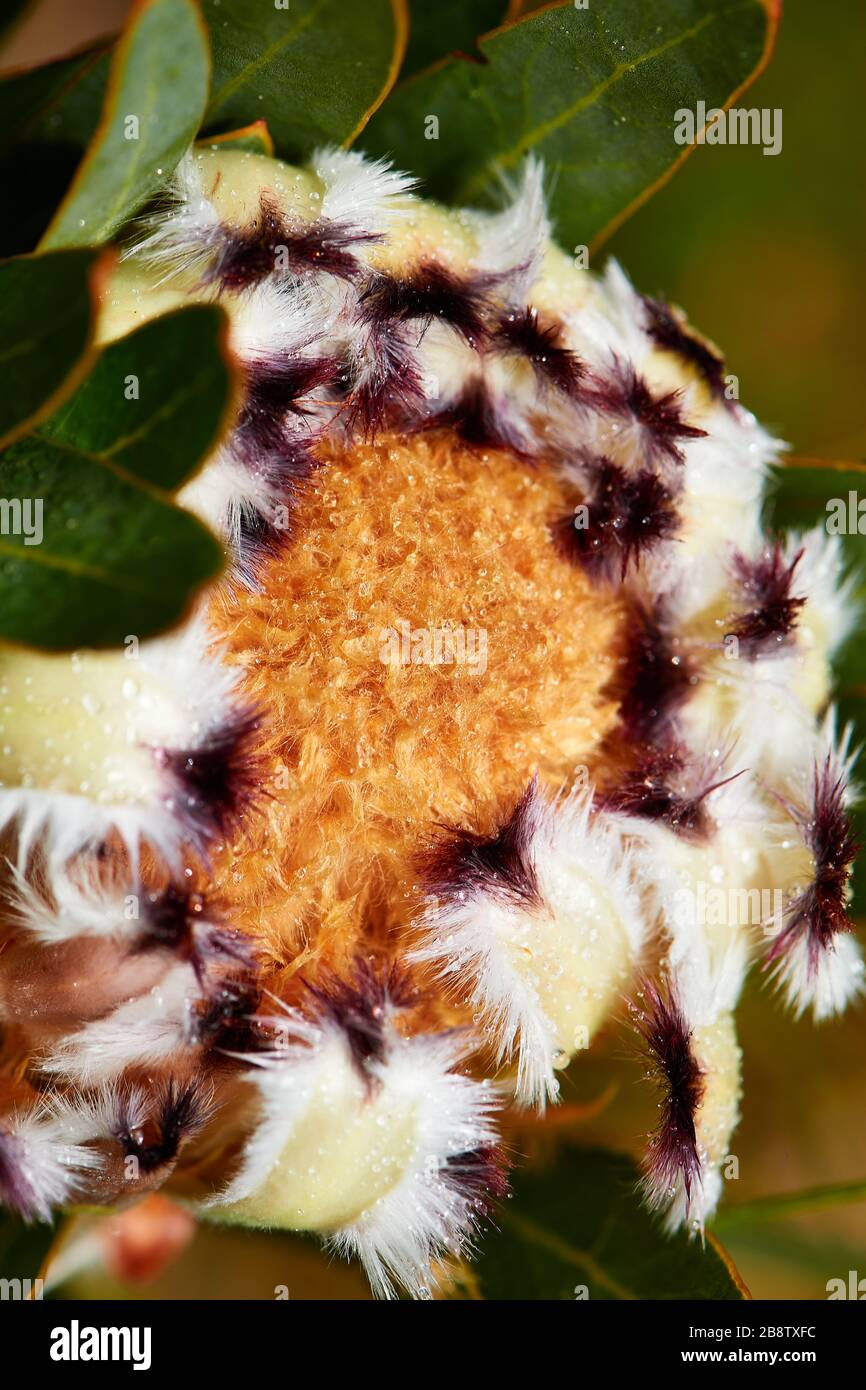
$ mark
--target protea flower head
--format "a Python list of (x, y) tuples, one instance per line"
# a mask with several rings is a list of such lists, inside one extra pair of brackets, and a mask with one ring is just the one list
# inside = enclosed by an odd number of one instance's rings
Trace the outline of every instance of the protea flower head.
[(732, 1017), (749, 964), (760, 960), (795, 1012), (836, 1013), (862, 988), (862, 964), (846, 909), (852, 859), (848, 747), (828, 712), (830, 659), (852, 622), (837, 540), (817, 531), (785, 540), (762, 530), (764, 484), (781, 447), (735, 399), (722, 357), (675, 309), (641, 296), (614, 263), (597, 279), (550, 240), (540, 166), (529, 160), (504, 212), (450, 212), (416, 198), (408, 177), (349, 152), (325, 150), (304, 170), (240, 150), (203, 146), (185, 156), (166, 200), (132, 231), (103, 307), (102, 336), (110, 340), (177, 303), (220, 301), (245, 388), (234, 429), (178, 499), (223, 535), (230, 567), (178, 631), (113, 652), (50, 655), (4, 648), (0, 809), (7, 848), (0, 991), (8, 1083), (0, 1119), (0, 1195), (28, 1218), (77, 1202), (120, 1203), (160, 1186), (214, 1221), (313, 1231), (362, 1260), (377, 1293), (431, 1289), (441, 1259), (465, 1250), (507, 1185), (497, 1112), (557, 1100), (560, 1072), (611, 1017), (631, 1018), (658, 1071), (663, 1104), (645, 1159), (647, 1200), (697, 1229), (712, 1215), (739, 1106), (741, 1061)]

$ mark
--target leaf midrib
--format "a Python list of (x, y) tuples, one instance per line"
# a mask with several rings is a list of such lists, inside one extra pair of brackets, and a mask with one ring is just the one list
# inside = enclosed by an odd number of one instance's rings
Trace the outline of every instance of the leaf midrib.
[(159, 503), (170, 506), (174, 505), (170, 492), (129, 471), (103, 453), (90, 451), (71, 441), (49, 434), (43, 433), (41, 429), (36, 429), (26, 436), (24, 441), (17, 441), (18, 446), (30, 439), (59, 450), (96, 465), (115, 475), (118, 479), (130, 485)]
[[(135, 446), (160, 424), (178, 414), (182, 408), (188, 401), (201, 393), (203, 385), (209, 385), (213, 374), (211, 368), (202, 368), (185, 387), (177, 391), (135, 429), (126, 434), (115, 439), (110, 446), (91, 455), (92, 458), (113, 463), (115, 456)], [(181, 487), (186, 478), (186, 474), (176, 486)], [(129, 475), (144, 482), (137, 473)], [(57, 437), (51, 435), (51, 442), (58, 442)], [(122, 469), (123, 465), (116, 465)]]
[(490, 159), (457, 190), (454, 200), (459, 203), (470, 202), (493, 176), (495, 169), (509, 169), (531, 149), (587, 109), (598, 102), (603, 95), (625, 77), (646, 63), (654, 60), (691, 39), (718, 17), (718, 11), (711, 11), (689, 28), (674, 36), (652, 50), (625, 63), (618, 63), (609, 75), (567, 108), (529, 131), (509, 149)]
[(549, 1251), (563, 1262), (576, 1268), (593, 1279), (616, 1298), (623, 1301), (636, 1301), (637, 1295), (606, 1272), (591, 1253), (569, 1243), (535, 1223), (524, 1215), (519, 1215), (510, 1209), (502, 1217), (503, 1224), (510, 1225), (529, 1242)]
[(249, 76), (269, 64), (277, 54), (294, 41), (311, 24), (318, 13), (330, 0), (319, 0), (305, 16), (301, 16), (296, 25), (241, 69), (212, 96), (208, 114), (215, 117), (220, 107), (231, 95), (248, 80)]
[(8, 556), (19, 563), (26, 562), (47, 569), (64, 571), (77, 577), (93, 579), (104, 585), (108, 584), (134, 594), (151, 598), (153, 594), (152, 585), (136, 584), (130, 576), (94, 565), (90, 565), (70, 557), (63, 557), (44, 550), (41, 546), (30, 547), (12, 546), (0, 539), (0, 555)]

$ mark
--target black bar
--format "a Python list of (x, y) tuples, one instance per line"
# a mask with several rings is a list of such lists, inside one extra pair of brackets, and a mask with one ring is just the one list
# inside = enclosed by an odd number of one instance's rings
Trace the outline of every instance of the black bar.
[[(456, 1377), (463, 1384), (473, 1368), (488, 1374), (500, 1364), (514, 1372), (513, 1356), (539, 1372), (605, 1380), (631, 1372), (654, 1376), (678, 1367), (700, 1376), (706, 1366), (759, 1367), (771, 1372), (804, 1365), (826, 1380), (828, 1374), (860, 1365), (866, 1321), (857, 1301), (603, 1302), (493, 1304), (438, 1302), (432, 1304), (281, 1301), (268, 1302), (126, 1301), (90, 1303), (51, 1301), (0, 1302), (0, 1334), (7, 1364), (62, 1380), (70, 1376), (132, 1373), (135, 1360), (142, 1366), (139, 1374), (194, 1378), (194, 1390), (202, 1390), (207, 1377), (220, 1386), (236, 1374), (245, 1390), (250, 1377), (279, 1373), (285, 1382), (325, 1374), (331, 1383), (346, 1374), (399, 1377), (409, 1390), (414, 1373), (404, 1336), (435, 1339), (412, 1342), (426, 1381), (434, 1364), (446, 1390), (448, 1380)], [(104, 1359), (88, 1359), (92, 1349)], [(103, 1338), (101, 1329), (117, 1329)]]

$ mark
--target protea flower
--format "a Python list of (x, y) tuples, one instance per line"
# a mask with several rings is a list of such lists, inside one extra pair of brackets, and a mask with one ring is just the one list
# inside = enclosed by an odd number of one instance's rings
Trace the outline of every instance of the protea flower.
[(734, 1012), (748, 966), (760, 961), (796, 1013), (835, 1014), (862, 988), (862, 961), (846, 910), (852, 855), (848, 744), (829, 711), (829, 663), (853, 618), (837, 540), (818, 530), (785, 540), (762, 531), (764, 483), (781, 447), (736, 400), (722, 357), (673, 307), (641, 297), (614, 263), (602, 279), (577, 266), (550, 240), (539, 164), (527, 162), (509, 207), (497, 214), (447, 211), (414, 197), (409, 178), (351, 152), (323, 151), (302, 171), (259, 155), (201, 146), (184, 157), (167, 200), (132, 231), (102, 312), (106, 340), (176, 304), (215, 299), (226, 309), (245, 392), (232, 432), (178, 500), (222, 533), (231, 565), (181, 629), (123, 652), (50, 655), (4, 650), (1, 814), (7, 842), (0, 994), (10, 1084), (0, 1123), (0, 1193), (27, 1218), (72, 1204), (125, 1202), (159, 1186), (212, 1220), (315, 1231), (363, 1263), (378, 1294), (431, 1289), (442, 1258), (464, 1251), (506, 1185), (497, 1111), (557, 1100), (559, 1073), (611, 1017), (630, 1018), (656, 1063), (664, 1091), (645, 1166), (647, 1200), (698, 1230), (715, 1209), (741, 1092)]

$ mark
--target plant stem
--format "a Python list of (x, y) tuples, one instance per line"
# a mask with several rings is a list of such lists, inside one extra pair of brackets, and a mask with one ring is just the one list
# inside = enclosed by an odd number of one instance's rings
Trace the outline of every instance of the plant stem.
[(713, 1225), (714, 1230), (723, 1230), (753, 1222), (762, 1222), (857, 1202), (866, 1201), (866, 1180), (848, 1183), (819, 1186), (794, 1193), (766, 1197), (728, 1207), (722, 1210)]

